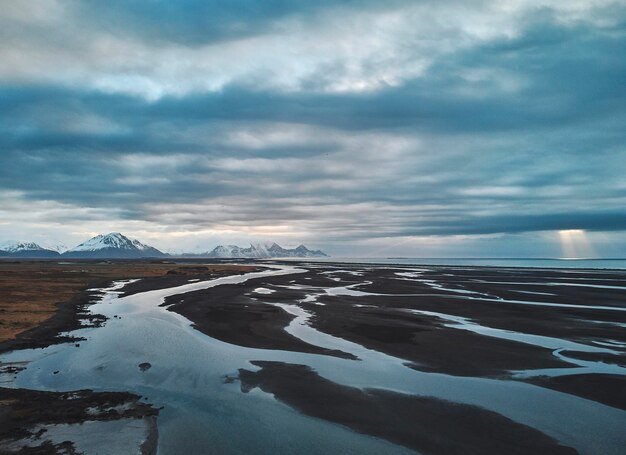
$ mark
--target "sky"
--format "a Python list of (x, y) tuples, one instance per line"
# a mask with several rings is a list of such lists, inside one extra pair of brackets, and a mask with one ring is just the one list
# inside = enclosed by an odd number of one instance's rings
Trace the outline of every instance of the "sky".
[(96, 234), (118, 231), (169, 252), (211, 250), (216, 244), (271, 240), (290, 247), (302, 243), (337, 256), (386, 257), (626, 257), (626, 3), (622, 0), (399, 1), (209, 0), (111, 0), (107, 1), (35, 0), (28, 3), (0, 0), (0, 240), (16, 239), (73, 246)]

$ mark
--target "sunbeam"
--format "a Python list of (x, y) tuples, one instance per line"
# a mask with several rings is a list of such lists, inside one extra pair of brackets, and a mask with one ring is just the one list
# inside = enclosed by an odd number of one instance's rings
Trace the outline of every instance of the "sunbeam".
[(577, 229), (571, 229), (567, 230), (560, 230), (559, 233), (563, 258), (570, 259), (592, 258), (597, 256), (588, 238), (585, 230)]

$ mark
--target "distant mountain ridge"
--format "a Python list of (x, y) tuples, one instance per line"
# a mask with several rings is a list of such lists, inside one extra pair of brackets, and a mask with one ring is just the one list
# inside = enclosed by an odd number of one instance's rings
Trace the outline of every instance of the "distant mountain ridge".
[(57, 251), (43, 247), (34, 242), (12, 241), (7, 241), (0, 244), (0, 257), (44, 258), (53, 257), (59, 257), (60, 253)]
[(63, 253), (62, 257), (79, 258), (135, 258), (164, 257), (168, 255), (153, 247), (143, 244), (137, 240), (131, 239), (117, 232), (96, 236)]
[(293, 249), (286, 249), (274, 242), (270, 244), (252, 244), (248, 247), (242, 247), (235, 245), (219, 245), (212, 250), (204, 253), (196, 254), (186, 254), (183, 256), (190, 257), (223, 258), (248, 258), (261, 259), (274, 258), (297, 257), (326, 257), (327, 255), (320, 250), (309, 250), (305, 245), (300, 245)]
[[(62, 253), (55, 249), (44, 247), (39, 244), (32, 242), (12, 241), (0, 243), (0, 257), (33, 258), (72, 258), (95, 259), (123, 259), (168, 257), (169, 255), (151, 246), (144, 244), (137, 240), (129, 238), (118, 232), (106, 234), (100, 234)], [(181, 254), (172, 256), (204, 258), (247, 258), (251, 259), (327, 257), (325, 253), (320, 250), (309, 250), (304, 244), (292, 249), (284, 248), (275, 243), (254, 243), (247, 247), (242, 247), (234, 245), (220, 245), (209, 251), (197, 254), (191, 253)]]

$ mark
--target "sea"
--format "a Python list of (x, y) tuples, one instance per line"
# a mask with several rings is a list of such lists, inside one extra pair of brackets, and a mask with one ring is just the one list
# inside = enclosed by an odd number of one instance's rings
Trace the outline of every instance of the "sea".
[[(556, 269), (566, 268), (581, 269), (613, 269), (622, 270), (626, 269), (626, 259), (622, 258), (598, 259), (548, 258), (411, 258), (399, 257), (377, 258), (342, 257), (326, 257), (324, 258), (308, 258), (312, 261), (327, 262), (380, 264), (409, 265), (466, 266), (501, 267), (547, 268)], [(293, 259), (301, 262), (303, 258)]]

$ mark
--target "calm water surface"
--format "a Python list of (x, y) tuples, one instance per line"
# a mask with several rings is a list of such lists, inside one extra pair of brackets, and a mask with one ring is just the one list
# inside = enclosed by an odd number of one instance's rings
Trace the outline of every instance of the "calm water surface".
[(570, 268), (593, 269), (626, 269), (626, 259), (569, 259), (547, 258), (426, 258), (362, 258), (340, 257), (328, 257), (326, 258), (310, 258), (311, 261), (320, 262), (334, 262), (407, 265), (472, 266), (501, 267), (524, 267), (547, 268)]

